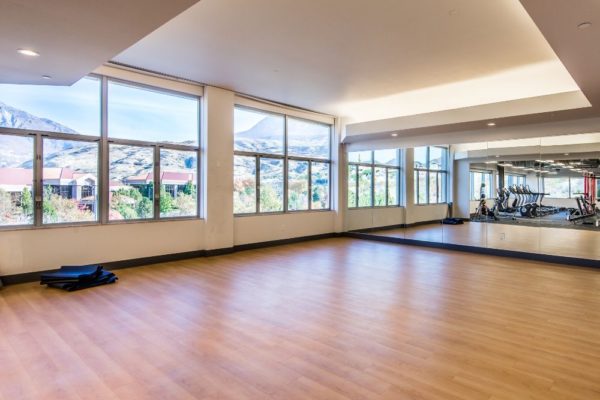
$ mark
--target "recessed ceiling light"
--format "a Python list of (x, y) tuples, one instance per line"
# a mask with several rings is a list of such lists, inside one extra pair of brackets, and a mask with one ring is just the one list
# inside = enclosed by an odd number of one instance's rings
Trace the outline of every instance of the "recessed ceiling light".
[(39, 53), (35, 51), (29, 49), (25, 49), (21, 48), (16, 50), (18, 51), (17, 52), (23, 55), (34, 57), (40, 56), (39, 55)]
[(392, 133), (391, 136), (393, 137), (397, 137), (398, 135), (398, 133)]
[(588, 21), (584, 22), (583, 22), (576, 26), (580, 29), (586, 29), (592, 26), (592, 23)]
[(496, 126), (496, 123), (494, 122), (488, 122), (487, 125), (488, 127), (492, 127)]
[(568, 153), (564, 153), (565, 156), (568, 156), (570, 154)]
[(49, 80), (53, 78), (49, 75), (42, 75), (42, 77), (41, 75), (42, 79)]

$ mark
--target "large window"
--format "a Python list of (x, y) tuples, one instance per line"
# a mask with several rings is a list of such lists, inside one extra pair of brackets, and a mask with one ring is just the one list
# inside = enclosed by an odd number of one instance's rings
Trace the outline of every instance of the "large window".
[(510, 174), (506, 174), (505, 173), (504, 178), (505, 187), (509, 187), (515, 185), (520, 186), (524, 186), (526, 183), (526, 176), (524, 175)]
[(471, 200), (480, 200), (482, 194), (484, 194), (486, 199), (493, 198), (493, 182), (492, 184), (493, 175), (491, 172), (479, 171), (470, 171), (470, 186)]
[(584, 177), (543, 177), (543, 184), (544, 192), (548, 198), (574, 198), (584, 193)]
[(446, 147), (418, 147), (414, 149), (414, 198), (415, 204), (437, 204), (446, 202), (447, 169), (448, 151)]
[(348, 208), (399, 206), (400, 192), (399, 182), (400, 172), (399, 162), (400, 160), (400, 151), (397, 149), (386, 149), (384, 150), (349, 152), (348, 157), (349, 164), (348, 169)]
[(324, 124), (245, 107), (237, 106), (234, 111), (234, 214), (272, 213), (315, 210), (326, 210), (330, 208), (330, 159), (331, 127)]
[(113, 80), (107, 77), (89, 76), (69, 87), (29, 85), (0, 85), (0, 205), (0, 226), (93, 223), (121, 220), (140, 220), (198, 216), (198, 188), (199, 101), (197, 97)]

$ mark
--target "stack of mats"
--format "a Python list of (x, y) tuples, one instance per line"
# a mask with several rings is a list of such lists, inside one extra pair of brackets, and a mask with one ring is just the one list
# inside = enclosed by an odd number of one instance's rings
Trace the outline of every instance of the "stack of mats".
[(69, 291), (73, 291), (101, 285), (106, 284), (115, 283), (118, 279), (114, 273), (104, 270), (102, 266), (98, 265), (90, 265), (86, 266), (62, 266), (58, 271), (45, 273), (41, 274), (41, 279), (40, 284), (46, 284), (50, 287), (57, 288)]

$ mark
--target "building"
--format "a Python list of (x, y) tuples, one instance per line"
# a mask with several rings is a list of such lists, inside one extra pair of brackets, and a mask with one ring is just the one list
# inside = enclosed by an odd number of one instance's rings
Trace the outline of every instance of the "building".
[[(0, 230), (0, 399), (68, 399), (72, 398), (161, 399), (595, 399), (600, 397), (599, 313), (600, 219), (597, 203), (600, 192), (600, 6), (597, 1), (524, 0), (260, 1), (179, 0), (164, 2), (106, 0), (102, 2), (2, 2), (0, 11), (0, 189)], [(70, 294), (36, 285), (40, 271), (99, 263), (118, 270), (119, 283)], [(33, 206), (19, 198), (26, 187), (34, 192)], [(89, 201), (96, 202), (81, 209), (64, 200)], [(58, 196), (39, 196), (47, 186)]]

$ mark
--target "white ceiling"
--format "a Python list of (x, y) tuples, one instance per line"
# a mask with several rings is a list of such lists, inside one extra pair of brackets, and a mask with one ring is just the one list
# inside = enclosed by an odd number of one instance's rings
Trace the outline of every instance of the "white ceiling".
[[(182, 77), (276, 101), (344, 117), (347, 122), (361, 122), (575, 91), (580, 90), (518, 0), (487, 1), (475, 0), (374, 0), (369, 2), (341, 0), (203, 0), (178, 16), (114, 58), (117, 62)], [(582, 106), (589, 105), (582, 96)]]
[[(61, 85), (72, 84), (123, 50), (127, 48), (199, 0), (129, 0), (125, 1), (115, 0), (90, 1), (74, 0), (0, 0), (0, 83), (37, 83)], [(31, 49), (40, 53), (40, 57), (26, 57), (15, 52), (19, 48)], [(49, 75), (53, 80), (42, 80), (41, 75)]]

